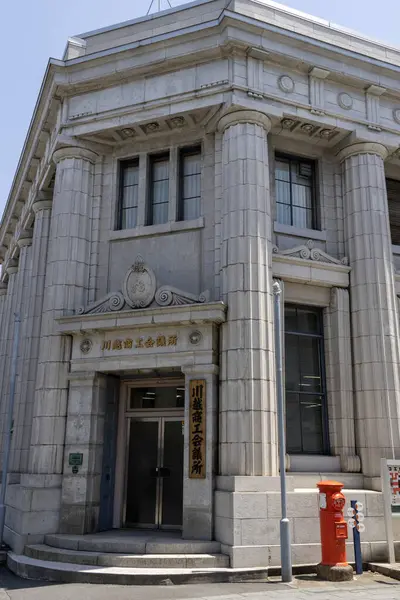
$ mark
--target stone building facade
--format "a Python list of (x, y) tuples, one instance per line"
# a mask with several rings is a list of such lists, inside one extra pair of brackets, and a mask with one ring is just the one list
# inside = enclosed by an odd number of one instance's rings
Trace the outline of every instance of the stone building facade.
[(84, 534), (128, 527), (182, 530), (183, 539), (215, 540), (236, 568), (279, 564), (279, 492), (272, 285), (275, 279), (281, 282), (285, 370), (288, 480), (294, 563), (319, 560), (317, 480), (335, 476), (365, 502), (364, 558), (381, 557), (385, 552), (382, 501), (380, 491), (380, 458), (400, 457), (399, 305), (400, 273), (400, 51), (265, 0), (200, 0), (178, 8), (69, 39), (63, 60), (50, 60), (1, 224), (0, 368), (2, 440), (7, 412), (14, 312), (21, 318), (10, 476), (7, 497), (6, 539), (16, 554), (54, 534)]

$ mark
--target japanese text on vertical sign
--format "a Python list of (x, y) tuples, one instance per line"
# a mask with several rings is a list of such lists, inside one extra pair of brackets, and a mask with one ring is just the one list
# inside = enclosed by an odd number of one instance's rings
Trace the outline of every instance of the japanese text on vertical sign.
[(400, 462), (392, 461), (388, 461), (388, 466), (390, 482), (391, 494), (391, 502), (392, 506), (400, 506)]
[(206, 384), (205, 380), (191, 380), (189, 391), (190, 395), (189, 418), (189, 478), (205, 479), (206, 475), (206, 410)]

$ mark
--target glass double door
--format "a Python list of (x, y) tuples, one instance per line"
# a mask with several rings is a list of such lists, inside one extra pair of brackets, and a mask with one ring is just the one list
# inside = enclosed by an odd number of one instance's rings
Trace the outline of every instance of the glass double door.
[(179, 529), (182, 525), (183, 479), (183, 417), (137, 417), (128, 418), (128, 449), (126, 495), (125, 525), (148, 528)]

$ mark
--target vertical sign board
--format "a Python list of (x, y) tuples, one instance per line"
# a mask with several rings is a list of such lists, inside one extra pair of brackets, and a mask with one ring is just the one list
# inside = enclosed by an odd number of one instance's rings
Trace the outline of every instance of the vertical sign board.
[(393, 534), (392, 514), (393, 508), (400, 506), (400, 460), (381, 459), (381, 475), (384, 504), (385, 527), (388, 545), (389, 560), (390, 564), (395, 562), (395, 556)]
[(191, 380), (189, 386), (190, 403), (189, 406), (189, 478), (194, 479), (206, 479), (206, 380)]
[(389, 477), (391, 497), (391, 506), (400, 506), (400, 461), (388, 460), (387, 462), (387, 466), (389, 473)]

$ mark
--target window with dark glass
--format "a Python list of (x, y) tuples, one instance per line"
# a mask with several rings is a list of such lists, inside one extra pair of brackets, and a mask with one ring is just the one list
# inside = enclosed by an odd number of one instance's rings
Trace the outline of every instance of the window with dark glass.
[(120, 195), (119, 212), (119, 229), (134, 228), (137, 224), (139, 176), (139, 162), (137, 158), (133, 160), (121, 163)]
[(149, 181), (149, 200), (147, 225), (153, 225), (167, 223), (168, 219), (169, 191), (169, 154), (162, 154), (164, 155), (151, 156), (149, 163), (150, 174)]
[(322, 311), (316, 308), (291, 305), (285, 305), (285, 380), (286, 402), (286, 439), (288, 453), (295, 454), (325, 454), (328, 450), (326, 419), (326, 402), (325, 389)]
[(400, 181), (395, 180), (391, 179), (386, 179), (387, 190), (389, 221), (391, 234), (392, 244), (395, 245), (400, 245)]
[(180, 190), (178, 212), (178, 220), (186, 220), (195, 219), (200, 216), (201, 208), (201, 148), (197, 147), (190, 149), (183, 149), (180, 153)]
[(276, 195), (277, 221), (282, 224), (304, 228), (315, 229), (317, 225), (316, 221), (315, 206), (315, 165), (313, 161), (288, 156), (278, 155), (275, 158), (275, 179)]

